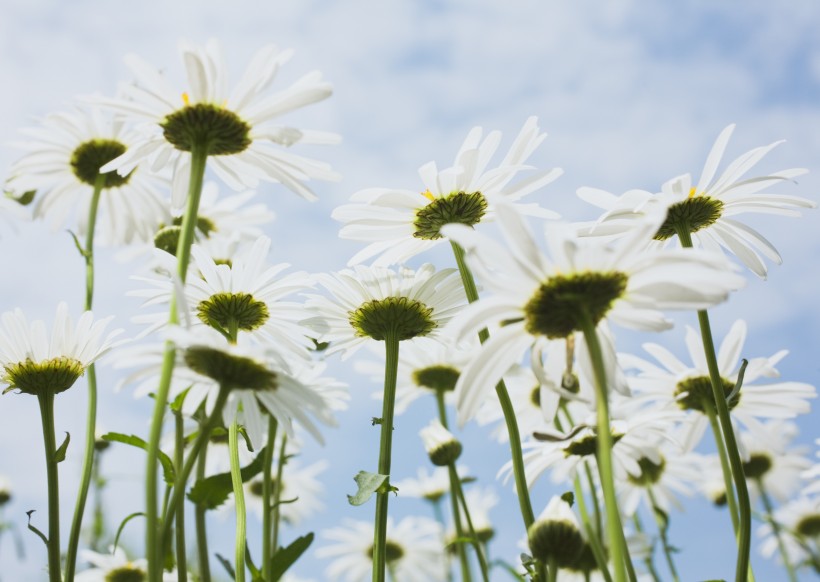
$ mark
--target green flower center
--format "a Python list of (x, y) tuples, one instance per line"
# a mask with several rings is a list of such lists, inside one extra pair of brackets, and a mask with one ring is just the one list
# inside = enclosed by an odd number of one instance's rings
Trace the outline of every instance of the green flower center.
[[(122, 143), (108, 139), (93, 139), (82, 143), (74, 149), (71, 156), (70, 163), (73, 173), (82, 182), (94, 187), (101, 167), (123, 154), (127, 148)], [(119, 187), (127, 183), (131, 174), (124, 176), (119, 175), (115, 170), (104, 174), (103, 188)]]
[(572, 332), (581, 330), (582, 317), (585, 312), (595, 326), (610, 309), (614, 301), (623, 295), (629, 278), (621, 272), (586, 272), (562, 276), (554, 276), (541, 285), (524, 307), (526, 330), (533, 335), (544, 335), (551, 339), (568, 337)]
[(229, 332), (233, 330), (252, 331), (262, 326), (269, 318), (269, 311), (265, 303), (254, 299), (252, 295), (242, 292), (234, 293), (220, 292), (201, 302), (197, 307), (197, 315), (201, 321), (223, 332)]
[[(177, 217), (173, 219), (171, 226), (162, 224), (154, 236), (154, 246), (175, 256), (181, 231), (182, 217)], [(196, 231), (205, 238), (209, 238), (213, 232), (217, 231), (215, 223), (206, 217), (198, 215), (196, 223)]]
[(692, 233), (696, 232), (713, 224), (721, 217), (724, 206), (723, 201), (707, 196), (700, 196), (694, 195), (694, 188), (687, 199), (672, 205), (668, 210), (667, 218), (654, 237), (657, 240), (665, 240), (677, 234), (676, 228), (681, 227)]
[(229, 388), (260, 390), (274, 390), (278, 386), (276, 373), (268, 369), (263, 365), (249, 358), (232, 355), (217, 349), (201, 346), (194, 346), (184, 351), (184, 361), (189, 368), (216, 381), (222, 386)]
[(11, 500), (12, 496), (10, 492), (5, 490), (1, 490), (3, 491), (0, 491), (0, 506), (2, 506), (6, 504)]
[[(674, 394), (677, 402), (681, 409), (686, 410), (695, 410), (705, 414), (704, 402), (710, 402), (714, 408), (714, 401), (711, 382), (709, 376), (698, 376), (700, 377), (688, 378), (678, 383)], [(722, 377), (723, 390), (725, 397), (728, 397), (734, 389), (734, 383)], [(738, 393), (727, 403), (730, 410), (734, 408), (738, 403), (740, 399), (740, 393)]]
[(252, 142), (250, 135), (251, 126), (231, 111), (215, 105), (206, 103), (199, 103), (192, 105), (188, 105), (167, 116), (160, 125), (163, 130), (165, 139), (179, 150), (190, 152), (196, 146), (205, 147), (208, 155), (228, 155), (237, 154), (247, 149)]
[(349, 312), (349, 322), (359, 337), (369, 337), (378, 341), (383, 341), (387, 335), (395, 334), (400, 341), (426, 335), (437, 326), (431, 317), (433, 310), (420, 302), (406, 297), (388, 297), (380, 300), (375, 299), (362, 304), (357, 310)]
[(456, 461), (461, 455), (463, 448), (461, 443), (455, 439), (442, 444), (430, 451), (428, 455), (432, 463), (437, 466), (447, 466)]
[(147, 577), (145, 571), (133, 565), (129, 564), (110, 571), (105, 575), (104, 582), (143, 582)]
[(744, 474), (747, 479), (758, 479), (763, 477), (773, 466), (772, 460), (770, 456), (762, 453), (757, 453), (750, 456), (749, 460), (743, 463), (743, 468)]
[(440, 231), (441, 227), (449, 223), (458, 223), (473, 226), (479, 222), (486, 212), (488, 204), (484, 196), (479, 192), (467, 193), (459, 190), (444, 197), (434, 197), (428, 192), (424, 192), (424, 196), (431, 198), (431, 202), (417, 211), (414, 223), (415, 228), (414, 237), (426, 240), (436, 240), (442, 238)]
[(441, 392), (453, 391), (460, 374), (458, 370), (452, 367), (443, 365), (433, 365), (425, 368), (414, 370), (412, 374), (412, 380), (418, 386)]
[(662, 477), (665, 466), (665, 459), (661, 458), (660, 463), (657, 464), (648, 458), (642, 456), (638, 461), (641, 472), (640, 476), (628, 475), (628, 480), (636, 486), (649, 487), (659, 481)]
[(559, 520), (549, 520), (545, 521), (537, 521), (529, 528), (528, 537), (529, 546), (533, 556), (546, 564), (553, 558), (559, 568), (567, 568), (576, 563), (584, 548), (585, 542), (577, 527), (569, 521)]
[(813, 514), (802, 518), (795, 526), (795, 530), (802, 535), (809, 538), (814, 538), (820, 536), (820, 514)]
[[(573, 456), (587, 456), (597, 454), (597, 445), (598, 439), (597, 435), (589, 435), (571, 443), (563, 449), (566, 457)], [(624, 434), (612, 432), (612, 445), (614, 446), (617, 442), (623, 438)]]
[[(248, 488), (251, 494), (256, 497), (262, 498), (263, 494), (264, 486), (264, 481), (261, 479), (254, 479), (250, 484)], [(272, 476), (271, 483), (272, 491), (275, 486), (276, 480)]]
[(5, 366), (5, 373), (3, 380), (10, 385), (7, 390), (17, 389), (26, 394), (39, 395), (49, 393), (56, 394), (64, 391), (71, 387), (84, 372), (85, 368), (78, 360), (62, 356), (34, 363), (31, 359)]
[[(385, 560), (389, 563), (394, 562), (402, 558), (405, 552), (401, 545), (389, 539), (387, 539), (385, 543)], [(367, 553), (368, 557), (372, 560), (374, 551), (374, 547), (372, 545), (368, 548)]]

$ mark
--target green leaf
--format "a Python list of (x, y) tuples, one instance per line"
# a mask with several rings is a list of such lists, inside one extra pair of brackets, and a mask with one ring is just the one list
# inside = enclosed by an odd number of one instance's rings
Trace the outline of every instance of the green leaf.
[(222, 556), (218, 552), (215, 555), (216, 558), (225, 569), (228, 573), (231, 580), (235, 580), (236, 578), (235, 572), (233, 567), (230, 561)]
[(499, 559), (495, 560), (490, 564), (491, 568), (496, 567), (500, 567), (511, 575), (512, 578), (519, 582), (526, 582), (524, 576), (520, 575), (514, 566), (503, 560)]
[(299, 537), (286, 547), (276, 551), (272, 559), (271, 570), (271, 582), (277, 582), (286, 572), (310, 546), (315, 536), (312, 532), (304, 536)]
[(78, 251), (83, 258), (88, 258), (89, 256), (88, 252), (84, 249), (77, 235), (71, 230), (66, 230), (71, 236), (75, 244), (75, 246)]
[(179, 394), (177, 396), (169, 405), (172, 412), (176, 414), (181, 412), (184, 401), (191, 388), (190, 386)]
[(26, 206), (30, 204), (33, 200), (36, 194), (36, 190), (30, 190), (16, 196), (14, 192), (8, 191), (3, 191), (6, 197), (15, 201), (21, 205)]
[(653, 506), (654, 512), (658, 520), (660, 529), (665, 533), (668, 529), (669, 525), (669, 521), (668, 514), (657, 506)]
[(43, 541), (48, 549), (49, 543), (47, 537), (37, 528), (31, 524), (31, 516), (36, 510), (30, 510), (26, 512), (28, 519), (28, 529), (33, 532)]
[(377, 492), (387, 483), (389, 476), (375, 473), (370, 473), (365, 471), (361, 471), (353, 478), (358, 486), (358, 491), (354, 496), (348, 495), (348, 500), (351, 505), (358, 506), (363, 504), (368, 501), (372, 494)]
[(563, 500), (571, 507), (573, 506), (575, 502), (575, 498), (573, 492), (569, 491), (568, 491), (561, 495), (561, 499)]
[[(230, 472), (211, 476), (196, 482), (187, 495), (188, 499), (206, 509), (213, 509), (221, 505), (233, 490)], [(242, 481), (247, 482), (263, 470), (263, 459), (265, 448), (263, 447), (253, 461), (241, 470)]]
[(129, 515), (123, 520), (118, 528), (114, 539), (113, 546), (114, 550), (116, 550), (118, 545), (119, 538), (126, 524), (132, 519), (136, 517), (141, 516), (145, 517), (147, 515), (143, 512), (136, 512)]
[[(111, 442), (118, 442), (136, 447), (147, 451), (148, 447), (148, 443), (139, 437), (132, 435), (127, 435), (120, 433), (109, 432), (101, 437), (103, 440)], [(163, 469), (163, 475), (165, 483), (169, 485), (173, 485), (175, 480), (175, 471), (173, 462), (168, 455), (158, 450), (159, 460)]]
[(66, 431), (66, 436), (63, 442), (60, 446), (55, 452), (55, 457), (54, 459), (57, 464), (65, 460), (66, 455), (68, 446), (70, 441), (70, 434)]
[(252, 582), (266, 582), (263, 575), (261, 571), (254, 563), (247, 543), (246, 541), (245, 548), (245, 555), (246, 565), (251, 574), (251, 578)]

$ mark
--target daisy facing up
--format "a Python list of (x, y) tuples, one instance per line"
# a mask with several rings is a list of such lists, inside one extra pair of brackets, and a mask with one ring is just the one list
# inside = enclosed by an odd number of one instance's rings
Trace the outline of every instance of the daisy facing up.
[(418, 169), (424, 191), (377, 188), (363, 190), (351, 196), (351, 203), (334, 209), (332, 217), (344, 223), (339, 237), (371, 243), (348, 262), (353, 266), (376, 256), (375, 266), (385, 266), (403, 262), (447, 240), (440, 227), (452, 222), (473, 226), (493, 217), (496, 203), (501, 200), (514, 205), (523, 213), (544, 218), (558, 218), (556, 213), (541, 208), (535, 203), (523, 204), (518, 202), (521, 198), (550, 183), (561, 175), (561, 169), (553, 169), (532, 175), (526, 179), (510, 184), (521, 171), (532, 168), (525, 163), (547, 136), (539, 130), (536, 117), (530, 117), (525, 123), (505, 157), (497, 167), (488, 168), (499, 146), (501, 134), (496, 130), (483, 137), (482, 127), (475, 127), (470, 131), (458, 152), (453, 166), (439, 171), (434, 161)]
[(188, 89), (175, 89), (160, 72), (134, 55), (126, 56), (126, 62), (136, 79), (135, 83), (121, 85), (122, 98), (92, 98), (138, 124), (143, 135), (132, 149), (108, 163), (104, 169), (126, 177), (138, 163), (146, 162), (155, 170), (173, 166), (172, 207), (178, 209), (184, 207), (193, 155), (210, 157), (209, 167), (232, 189), (253, 188), (262, 180), (281, 183), (304, 198), (315, 199), (315, 194), (303, 183), (311, 178), (334, 180), (339, 177), (326, 164), (290, 153), (284, 149), (297, 143), (310, 144), (335, 143), (339, 138), (332, 134), (277, 125), (278, 118), (285, 113), (325, 99), (333, 93), (330, 84), (322, 80), (320, 72), (310, 72), (286, 89), (265, 95), (281, 66), (291, 58), (292, 50), (282, 51), (274, 45), (265, 46), (255, 54), (242, 77), (232, 91), (228, 92), (225, 60), (220, 43), (211, 39), (204, 48), (181, 41), (179, 48), (188, 80)]
[(806, 169), (788, 169), (761, 176), (745, 177), (748, 171), (782, 141), (751, 150), (736, 158), (717, 179), (716, 173), (735, 125), (729, 125), (719, 135), (708, 156), (699, 180), (695, 186), (690, 173), (679, 176), (663, 184), (661, 194), (655, 194), (639, 190), (631, 190), (619, 197), (595, 188), (582, 188), (578, 190), (578, 197), (606, 211), (597, 222), (585, 229), (585, 234), (624, 236), (646, 213), (658, 212), (666, 218), (654, 236), (654, 241), (668, 241), (676, 235), (676, 228), (683, 228), (688, 231), (694, 244), (715, 250), (723, 249), (736, 256), (759, 277), (766, 278), (767, 268), (760, 255), (778, 264), (783, 261), (774, 246), (756, 230), (737, 220), (735, 216), (745, 213), (757, 213), (799, 217), (799, 209), (814, 208), (817, 204), (801, 197), (763, 192), (774, 185), (790, 181), (806, 173)]

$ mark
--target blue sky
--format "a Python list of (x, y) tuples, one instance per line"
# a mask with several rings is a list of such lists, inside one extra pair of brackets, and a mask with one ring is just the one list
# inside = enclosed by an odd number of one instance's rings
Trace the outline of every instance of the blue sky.
[[(70, 3), (36, 0), (4, 5), (0, 28), (0, 141), (7, 144), (38, 117), (68, 107), (76, 95), (113, 92), (129, 76), (121, 57), (131, 51), (180, 78), (177, 40), (221, 39), (235, 81), (255, 50), (271, 41), (298, 52), (282, 72), (282, 84), (316, 68), (335, 84), (334, 98), (289, 117), (292, 124), (335, 131), (344, 136), (341, 146), (311, 149), (308, 154), (329, 161), (345, 178), (338, 184), (317, 184), (320, 201), (311, 205), (276, 186), (266, 185), (259, 192), (279, 216), (268, 231), (274, 242), (273, 260), (314, 272), (341, 269), (360, 245), (338, 240), (330, 212), (358, 189), (374, 186), (419, 187), (417, 168), (429, 160), (448, 165), (471, 126), (503, 130), (507, 145), (528, 116), (536, 114), (550, 136), (532, 161), (540, 167), (562, 166), (566, 174), (536, 198), (570, 220), (591, 219), (596, 213), (575, 198), (575, 188), (590, 185), (616, 192), (635, 187), (656, 190), (663, 181), (685, 172), (699, 173), (712, 141), (727, 123), (738, 123), (728, 156), (780, 139), (787, 140), (760, 165), (765, 170), (807, 166), (812, 172), (781, 191), (817, 200), (820, 151), (820, 5), (811, 0), (775, 4), (763, 1), (696, 2), (626, 1), (616, 3), (465, 0), (450, 2), (285, 1), (274, 3), (193, 1), (124, 3), (81, 0)], [(737, 316), (750, 322), (749, 356), (768, 355), (786, 347), (792, 353), (780, 366), (785, 379), (817, 383), (820, 271), (820, 215), (812, 210), (803, 218), (757, 217), (751, 220), (780, 249), (785, 264), (772, 267), (768, 282), (749, 279), (749, 286), (714, 314), (716, 333), (721, 336)], [(0, 236), (0, 255), (7, 274), (0, 281), (0, 311), (21, 306), (32, 316), (50, 319), (59, 299), (80, 306), (84, 281), (81, 263), (68, 236), (35, 222)], [(375, 442), (366, 425), (377, 412), (362, 379), (336, 363), (333, 371), (356, 386), (351, 411), (340, 419), (345, 441), (309, 451), (343, 460), (327, 472), (329, 507), (338, 501), (338, 510), (305, 527), (324, 528), (344, 516), (370, 520), (371, 509), (348, 509), (343, 494), (351, 492), (355, 471), (375, 465)], [(38, 506), (44, 523), (45, 490), (36, 404), (21, 396), (5, 395), (0, 403), (0, 473), (12, 474), (18, 496), (8, 517)], [(686, 549), (681, 561), (684, 579), (730, 576), (733, 551), (726, 518), (695, 502), (687, 516), (673, 517), (673, 541)], [(134, 287), (127, 268), (102, 252), (98, 311), (116, 314), (122, 326), (136, 310), (136, 302), (123, 294)], [(106, 428), (146, 434), (149, 405), (103, 385), (101, 421)], [(112, 466), (112, 520), (142, 508), (117, 505), (136, 493), (134, 466), (143, 467), (140, 454), (125, 450)], [(45, 551), (26, 533), (29, 561), (18, 564), (6, 539), (0, 546), (0, 579), (37, 579)], [(58, 399), (59, 430), (69, 430), (79, 443), (83, 405), (82, 390), (73, 390)], [(519, 525), (507, 489), (505, 505), (494, 512), (502, 531), (514, 532), (498, 543), (493, 555), (514, 558)], [(414, 433), (427, 421), (423, 414), (407, 419), (407, 442), (399, 456), (410, 475), (425, 458)], [(490, 461), (466, 453), (465, 461), (489, 483), (505, 456), (499, 446)], [(70, 457), (61, 467), (68, 509), (80, 460)], [(816, 415), (801, 419), (801, 443), (816, 438)], [(760, 580), (773, 579), (778, 571), (752, 551)], [(0, 176), (18, 154), (11, 146), (0, 148)], [(673, 331), (651, 340), (680, 346), (680, 333)], [(305, 561), (299, 571), (321, 580), (320, 570)], [(469, 427), (465, 439), (485, 443), (483, 432)], [(450, 267), (446, 253), (420, 257)], [(717, 528), (718, 543), (702, 527), (705, 518)], [(141, 537), (136, 527), (125, 536), (139, 546)], [(422, 508), (395, 503), (399, 514)], [(104, 375), (112, 385), (116, 377), (109, 367)], [(537, 490), (545, 504), (549, 491)]]

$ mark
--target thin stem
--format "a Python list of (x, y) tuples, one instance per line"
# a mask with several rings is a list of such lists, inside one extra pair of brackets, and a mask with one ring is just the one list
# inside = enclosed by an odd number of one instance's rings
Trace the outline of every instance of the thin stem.
[(278, 425), (276, 420), (273, 416), (269, 416), (266, 448), (263, 458), (263, 472), (262, 495), (263, 510), (262, 541), (262, 572), (265, 580), (271, 579), (273, 553), (277, 550), (271, 541), (272, 527), (271, 519), (272, 515), (272, 475), (273, 453)]
[(548, 579), (547, 577), (548, 582), (557, 582), (558, 578), (558, 571), (557, 560), (554, 554), (551, 553), (550, 557), (548, 561)]
[[(146, 505), (146, 557), (148, 564), (149, 582), (161, 582), (163, 545), (157, 544), (164, 536), (160, 537), (160, 529), (164, 526), (160, 523), (157, 488), (159, 445), (175, 359), (175, 351), (172, 342), (167, 342), (164, 356), (159, 385), (157, 389), (148, 442), (145, 483)], [(186, 209), (184, 214), (176, 253), (177, 261), (177, 275), (183, 284), (186, 278), (196, 223), (208, 152), (207, 144), (196, 144), (192, 146), (190, 178)], [(169, 324), (178, 323), (177, 300), (175, 293), (171, 297), (169, 313)]]
[(764, 485), (763, 478), (757, 477), (756, 482), (761, 495), (761, 500), (764, 506), (767, 520), (772, 526), (772, 530), (775, 536), (780, 554), (787, 572), (790, 582), (797, 582), (797, 577), (787, 551), (783, 540), (781, 528), (778, 522), (775, 520), (773, 506)]
[[(389, 476), (385, 485), (389, 485), (389, 478), (391, 465), (393, 422), (399, 353), (399, 345), (398, 334), (394, 331), (385, 334), (385, 342), (386, 358), (382, 418), (381, 416), (380, 449), (378, 467), (378, 474)], [(383, 486), (382, 490), (377, 492), (373, 554), (373, 582), (385, 582), (386, 565), (386, 537), (389, 493), (389, 487)]]
[[(441, 506), (441, 498), (439, 497), (438, 499), (430, 500), (435, 518), (441, 526), (442, 538), (442, 547), (446, 547), (446, 533), (445, 535), (446, 524)], [(447, 578), (448, 582), (452, 582), (452, 573), (448, 558), (447, 563)]]
[[(200, 582), (211, 582), (211, 577), (207, 533), (207, 525), (206, 514), (207, 510), (202, 504), (195, 504), (195, 517), (197, 548), (197, 553), (199, 568), (199, 576)], [(206, 477), (206, 463), (209, 440), (205, 439), (197, 455), (196, 474), (196, 480), (199, 481)], [(204, 422), (200, 426), (200, 432), (204, 429)]]
[(446, 407), (445, 402), (445, 392), (441, 390), (435, 390), (435, 397), (437, 405), (437, 409), (439, 417), (441, 423), (444, 428), (449, 430), (448, 420)]
[(99, 552), (104, 532), (105, 524), (103, 509), (103, 498), (102, 493), (106, 483), (102, 475), (100, 467), (102, 456), (100, 455), (101, 451), (95, 451), (95, 461), (92, 468), (92, 481), (94, 484), (94, 494), (93, 499), (94, 503), (92, 527), (91, 532), (91, 539), (89, 545), (92, 551)]
[[(698, 310), (698, 317), (703, 345), (711, 382), (716, 411), (724, 439), (737, 494), (739, 526), (737, 532), (738, 551), (735, 578), (740, 582), (753, 577), (749, 560), (751, 533), (751, 509), (747, 485), (739, 452), (723, 387), (723, 383), (718, 364), (707, 310)], [(692, 248), (690, 229), (685, 224), (676, 226), (676, 232), (683, 248)]]
[(46, 462), (48, 497), (48, 569), (50, 582), (61, 582), (60, 541), (58, 464), (56, 457), (56, 444), (54, 422), (54, 394), (46, 390), (44, 394), (39, 394), (38, 397), (43, 435)]
[(461, 541), (464, 537), (463, 526), (461, 520), (461, 513), (459, 507), (459, 500), (456, 487), (457, 473), (455, 476), (448, 466), (448, 473), (450, 484), (451, 511), (452, 511), (454, 527), (456, 531), (456, 537), (458, 541), (455, 544), (454, 548), (458, 557), (462, 576), (462, 582), (471, 582), (472, 576), (470, 565), (467, 556), (466, 547)]
[[(176, 510), (176, 528), (175, 532), (176, 544), (176, 554), (178, 577), (178, 582), (187, 582), (187, 555), (185, 537), (185, 509), (184, 504), (180, 503)], [(175, 422), (175, 439), (174, 466), (177, 471), (181, 470), (184, 463), (184, 419), (181, 412), (175, 410), (174, 414)]]
[(715, 440), (718, 456), (720, 460), (724, 482), (724, 486), (726, 498), (733, 527), (733, 531), (737, 534), (739, 527), (737, 504), (733, 482), (731, 469), (722, 432), (713, 403), (708, 399), (702, 399), (702, 406), (709, 422)]
[(652, 511), (658, 528), (663, 549), (667, 564), (674, 581), (678, 582), (680, 578), (676, 569), (672, 555), (672, 549), (669, 544), (668, 535), (668, 521), (661, 517), (659, 512), (663, 511), (659, 507), (651, 487), (647, 487), (647, 493), (652, 507)]
[(448, 466), (452, 482), (456, 483), (456, 492), (462, 506), (470, 535), (471, 541), (476, 553), (484, 582), (489, 582), (489, 572), (486, 558), (482, 549), (481, 543), (475, 530), (466, 500), (463, 489), (457, 475), (455, 465), (456, 464), (452, 463)]
[[(96, 430), (97, 390), (95, 366), (91, 364), (87, 369), (88, 385), (88, 397), (86, 427), (86, 435), (80, 484), (75, 504), (75, 508), (69, 536), (66, 558), (66, 567), (65, 578), (66, 582), (73, 582), (83, 516), (91, 480), (94, 461)], [(83, 250), (86, 272), (85, 311), (91, 310), (93, 302), (95, 269), (94, 262), (94, 243), (95, 229), (100, 197), (105, 183), (105, 174), (97, 173), (89, 207), (85, 246)]]
[(193, 443), (183, 466), (181, 470), (177, 472), (172, 494), (169, 502), (166, 506), (168, 510), (163, 514), (161, 535), (159, 541), (164, 549), (169, 536), (176, 512), (176, 508), (184, 503), (185, 486), (193, 468), (198, 459), (200, 451), (208, 440), (213, 429), (219, 422), (230, 391), (228, 388), (220, 387), (214, 407), (212, 412), (205, 422), (201, 425), (199, 433)]
[(246, 512), (243, 486), (238, 448), (238, 424), (235, 418), (229, 427), (229, 440), (230, 468), (235, 504), (236, 519), (235, 550), (235, 582), (244, 582), (245, 578)]
[(273, 513), (273, 529), (272, 546), (274, 554), (279, 549), (279, 532), (281, 520), (281, 498), (283, 491), (283, 476), (284, 466), (287, 461), (285, 452), (287, 443), (287, 434), (283, 432), (277, 464), (277, 471), (274, 486)]
[(626, 581), (625, 560), (626, 550), (614, 486), (614, 477), (612, 453), (613, 441), (609, 421), (608, 390), (602, 353), (596, 329), (588, 313), (582, 310), (578, 313), (579, 319), (592, 362), (595, 376), (597, 418), (597, 456), (600, 479), (604, 497), (607, 520), (607, 530), (615, 578), (617, 582)]
[[(656, 569), (654, 562), (654, 543), (653, 543), (647, 556), (645, 557), (644, 562), (648, 571), (655, 582), (661, 582), (661, 579)], [(633, 522), (636, 531), (640, 534), (644, 533), (644, 529), (641, 522), (638, 512), (636, 511), (633, 515)]]

